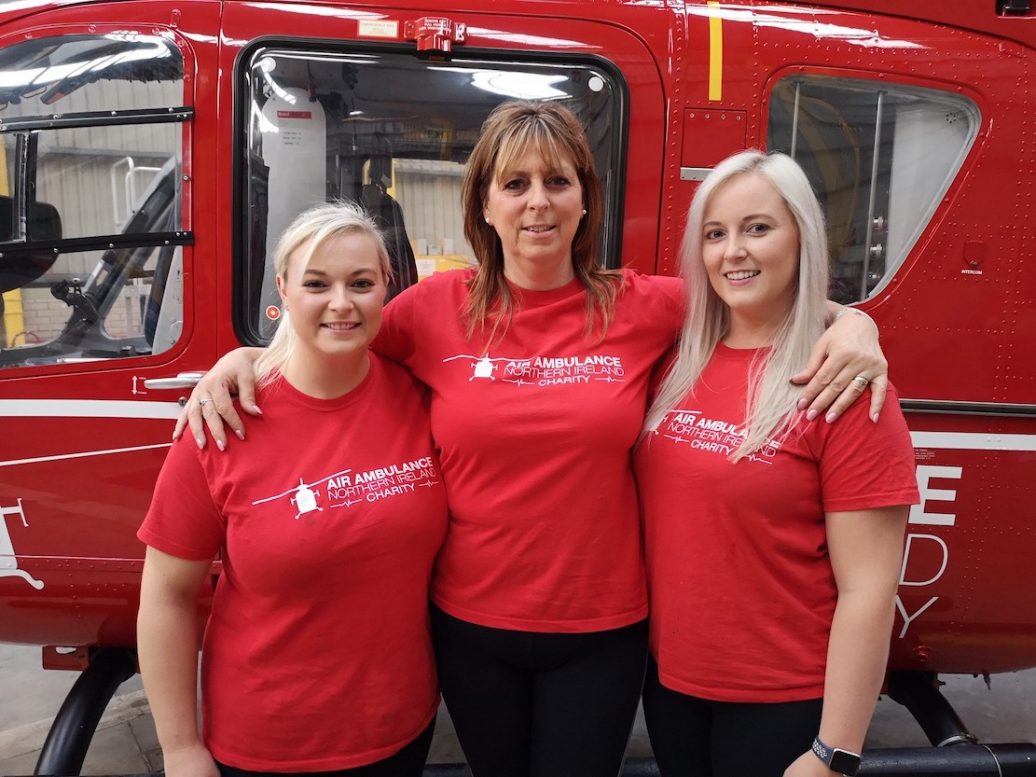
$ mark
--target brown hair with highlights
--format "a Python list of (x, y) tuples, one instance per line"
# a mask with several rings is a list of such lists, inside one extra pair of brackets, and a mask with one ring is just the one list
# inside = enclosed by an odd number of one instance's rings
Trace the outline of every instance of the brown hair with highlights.
[(499, 105), (484, 122), (479, 138), (469, 158), (462, 190), (465, 235), (478, 261), (477, 275), (470, 281), (468, 299), (464, 312), (468, 318), (468, 338), (478, 329), (484, 331), (488, 319), (492, 320), (491, 342), (502, 327), (505, 332), (516, 308), (516, 299), (504, 279), (504, 258), (501, 243), (495, 229), (484, 220), (483, 212), (489, 188), (494, 178), (499, 182), (504, 174), (531, 149), (539, 153), (548, 165), (560, 169), (563, 161), (570, 161), (575, 168), (583, 191), (585, 214), (572, 240), (572, 260), (575, 276), (587, 290), (585, 335), (590, 336), (599, 320), (602, 338), (612, 318), (622, 275), (599, 266), (599, 236), (602, 228), (604, 201), (592, 154), (583, 127), (572, 111), (559, 104), (550, 102), (510, 101)]

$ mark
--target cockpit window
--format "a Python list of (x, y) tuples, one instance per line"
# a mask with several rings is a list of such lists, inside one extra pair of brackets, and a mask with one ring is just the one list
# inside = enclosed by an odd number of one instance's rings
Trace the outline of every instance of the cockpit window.
[(959, 170), (978, 133), (981, 118), (976, 104), (967, 97), (934, 89), (867, 80), (804, 75), (781, 80), (773, 90), (769, 104), (768, 147), (789, 154), (804, 167), (825, 210), (831, 260), (832, 298), (845, 304), (864, 300), (877, 294), (901, 266)]
[[(105, 35), (73, 35), (28, 40), (0, 51), (0, 115), (7, 119), (13, 116), (40, 116), (89, 110), (128, 110), (165, 105), (165, 95), (152, 89), (139, 90), (132, 84), (164, 84), (167, 90), (173, 90), (178, 82), (181, 86), (172, 104), (180, 104), (182, 97), (183, 58), (167, 37), (131, 32), (116, 32)], [(121, 88), (111, 88), (118, 83)]]
[(0, 50), (0, 280), (2, 323), (0, 331), (0, 367), (34, 366), (161, 353), (177, 342), (182, 325), (182, 246), (191, 242), (182, 207), (182, 150), (191, 109), (184, 105), (183, 56), (170, 37), (128, 31), (105, 34), (34, 38)]
[(411, 51), (380, 52), (265, 47), (254, 50), (238, 76), (248, 100), (242, 106), (244, 146), (239, 150), (243, 175), (239, 182), (241, 223), (235, 304), (237, 329), (243, 342), (262, 343), (272, 335), (278, 304), (271, 258), (279, 235), (296, 215), (312, 204), (342, 198), (360, 202), (385, 231), (395, 276), (390, 295), (436, 272), (474, 265), (475, 258), (463, 235), (460, 193), (466, 163), (484, 120), (493, 108), (509, 99), (558, 100), (574, 111), (587, 129), (607, 201), (602, 256), (606, 264), (617, 266), (616, 241), (621, 140), (624, 123), (622, 83), (595, 60), (555, 62), (417, 59)]

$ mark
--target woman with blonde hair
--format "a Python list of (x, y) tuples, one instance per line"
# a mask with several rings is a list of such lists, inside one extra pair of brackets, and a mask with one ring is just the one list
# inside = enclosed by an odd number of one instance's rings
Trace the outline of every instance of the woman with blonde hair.
[[(334, 203), (302, 213), (281, 237), (276, 256), (277, 284), (285, 310), (271, 347), (258, 363), (259, 393), (267, 412), (252, 425), (249, 448), (230, 458), (181, 442), (174, 444), (161, 471), (150, 510), (137, 536), (147, 544), (138, 623), (139, 663), (169, 777), (199, 777), (322, 772), (347, 777), (419, 777), (430, 745), (438, 695), (427, 615), (427, 595), (432, 563), (446, 532), (446, 504), (423, 396), (406, 370), (368, 352), (379, 329), (388, 277), (388, 256), (377, 228), (357, 207)], [(203, 642), (202, 687), (203, 734), (199, 737), (196, 704), (198, 595), (217, 555), (223, 561)]]
[[(433, 432), (441, 454), (450, 507), (450, 530), (437, 562), (431, 590), (433, 634), (442, 691), (468, 762), (476, 777), (567, 775), (613, 777), (619, 770), (641, 688), (646, 653), (647, 605), (636, 489), (629, 455), (641, 428), (652, 366), (672, 345), (683, 315), (684, 299), (679, 280), (600, 268), (598, 249), (604, 207), (592, 154), (578, 118), (557, 102), (502, 103), (487, 119), (469, 161), (463, 188), (465, 234), (479, 262), (476, 268), (438, 274), (398, 295), (386, 309), (386, 322), (375, 348), (407, 367), (430, 388)], [(240, 433), (240, 419), (224, 410), (229, 399), (224, 383), (241, 386), (243, 406), (252, 410), (249, 354), (235, 356), (200, 383), (188, 408), (195, 437), (201, 437), (202, 412), (217, 440), (223, 437), (221, 414)], [(881, 376), (884, 360), (846, 349), (829, 371)], [(862, 319), (839, 323), (842, 343), (862, 333), (868, 355), (874, 328)]]
[(704, 181), (692, 201), (682, 252), (690, 302), (679, 344), (648, 413), (636, 463), (644, 519), (651, 608), (651, 656), (644, 693), (648, 729), (662, 775), (756, 776), (853, 774), (885, 670), (908, 506), (918, 500), (909, 434), (896, 400), (872, 424), (865, 401), (852, 405), (837, 425), (810, 423), (796, 407), (789, 380), (825, 325), (828, 260), (822, 213), (805, 174), (789, 156), (748, 151), (724, 160)]

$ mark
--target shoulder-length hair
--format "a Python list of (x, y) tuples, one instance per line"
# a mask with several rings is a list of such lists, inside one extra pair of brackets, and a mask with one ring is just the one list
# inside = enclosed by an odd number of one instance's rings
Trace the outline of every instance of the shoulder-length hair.
[(799, 234), (798, 276), (794, 301), (777, 331), (769, 353), (755, 360), (750, 371), (745, 411), (745, 439), (730, 457), (733, 462), (752, 454), (772, 439), (785, 436), (800, 413), (796, 408), (797, 390), (789, 380), (807, 361), (811, 348), (824, 329), (828, 280), (828, 256), (823, 214), (808, 179), (798, 164), (785, 154), (744, 151), (722, 161), (703, 181), (692, 200), (681, 250), (681, 264), (688, 294), (688, 311), (674, 359), (646, 416), (645, 432), (655, 431), (668, 413), (689, 393), (714, 353), (715, 346), (729, 329), (729, 310), (710, 284), (702, 259), (703, 225), (706, 207), (714, 193), (733, 178), (748, 174), (761, 175), (776, 189), (796, 221)]
[[(375, 223), (358, 204), (344, 201), (316, 205), (301, 213), (285, 230), (278, 241), (274, 255), (274, 268), (283, 285), (287, 283), (289, 271), (303, 272), (316, 252), (338, 236), (349, 234), (361, 234), (370, 238), (375, 244), (385, 282), (391, 277), (390, 260), (383, 237)], [(270, 383), (289, 360), (296, 346), (296, 336), (287, 310), (283, 310), (279, 319), (277, 329), (269, 346), (255, 363), (255, 375), (260, 386)]]
[(470, 282), (468, 299), (464, 312), (468, 319), (467, 337), (471, 338), (477, 330), (484, 331), (488, 321), (492, 320), (491, 342), (498, 332), (506, 331), (516, 308), (516, 301), (504, 278), (504, 257), (501, 242), (494, 228), (484, 220), (484, 209), (491, 182), (498, 181), (530, 149), (540, 153), (549, 166), (560, 169), (564, 161), (570, 161), (575, 168), (582, 189), (586, 214), (579, 223), (572, 242), (572, 259), (574, 274), (587, 291), (585, 335), (589, 336), (599, 321), (601, 337), (605, 333), (613, 315), (620, 274), (599, 267), (599, 240), (603, 222), (604, 201), (592, 154), (583, 128), (574, 114), (562, 105), (550, 102), (510, 101), (499, 105), (485, 121), (469, 160), (462, 186), (464, 232), (479, 264), (475, 276)]

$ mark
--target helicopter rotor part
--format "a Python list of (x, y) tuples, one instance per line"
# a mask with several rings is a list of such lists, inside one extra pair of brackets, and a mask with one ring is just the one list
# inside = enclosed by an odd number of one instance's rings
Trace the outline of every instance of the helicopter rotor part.
[[(951, 747), (919, 747), (865, 750), (858, 777), (1036, 777), (1036, 745), (1026, 743), (986, 745), (964, 744)], [(619, 777), (660, 777), (658, 768), (653, 758), (628, 758)], [(425, 766), (423, 777), (470, 777), (471, 773), (466, 764), (437, 764)]]
[(933, 673), (919, 672), (890, 672), (888, 683), (888, 695), (907, 709), (919, 724), (933, 746), (938, 747), (962, 744), (973, 744), (977, 742), (977, 737), (971, 733), (951, 705), (939, 690), (937, 677)]
[[(659, 770), (653, 758), (627, 758), (619, 777), (659, 777)], [(466, 764), (434, 764), (426, 766), (423, 772), (423, 777), (471, 777), (471, 772)]]
[(49, 731), (33, 775), (79, 775), (94, 733), (104, 711), (118, 687), (137, 672), (136, 652), (128, 648), (114, 648), (104, 647), (93, 651), (89, 665), (80, 675), (66, 697)]
[(1026, 743), (989, 745), (961, 744), (949, 747), (899, 748), (865, 750), (858, 777), (1034, 777), (1036, 773), (1036, 745)]

